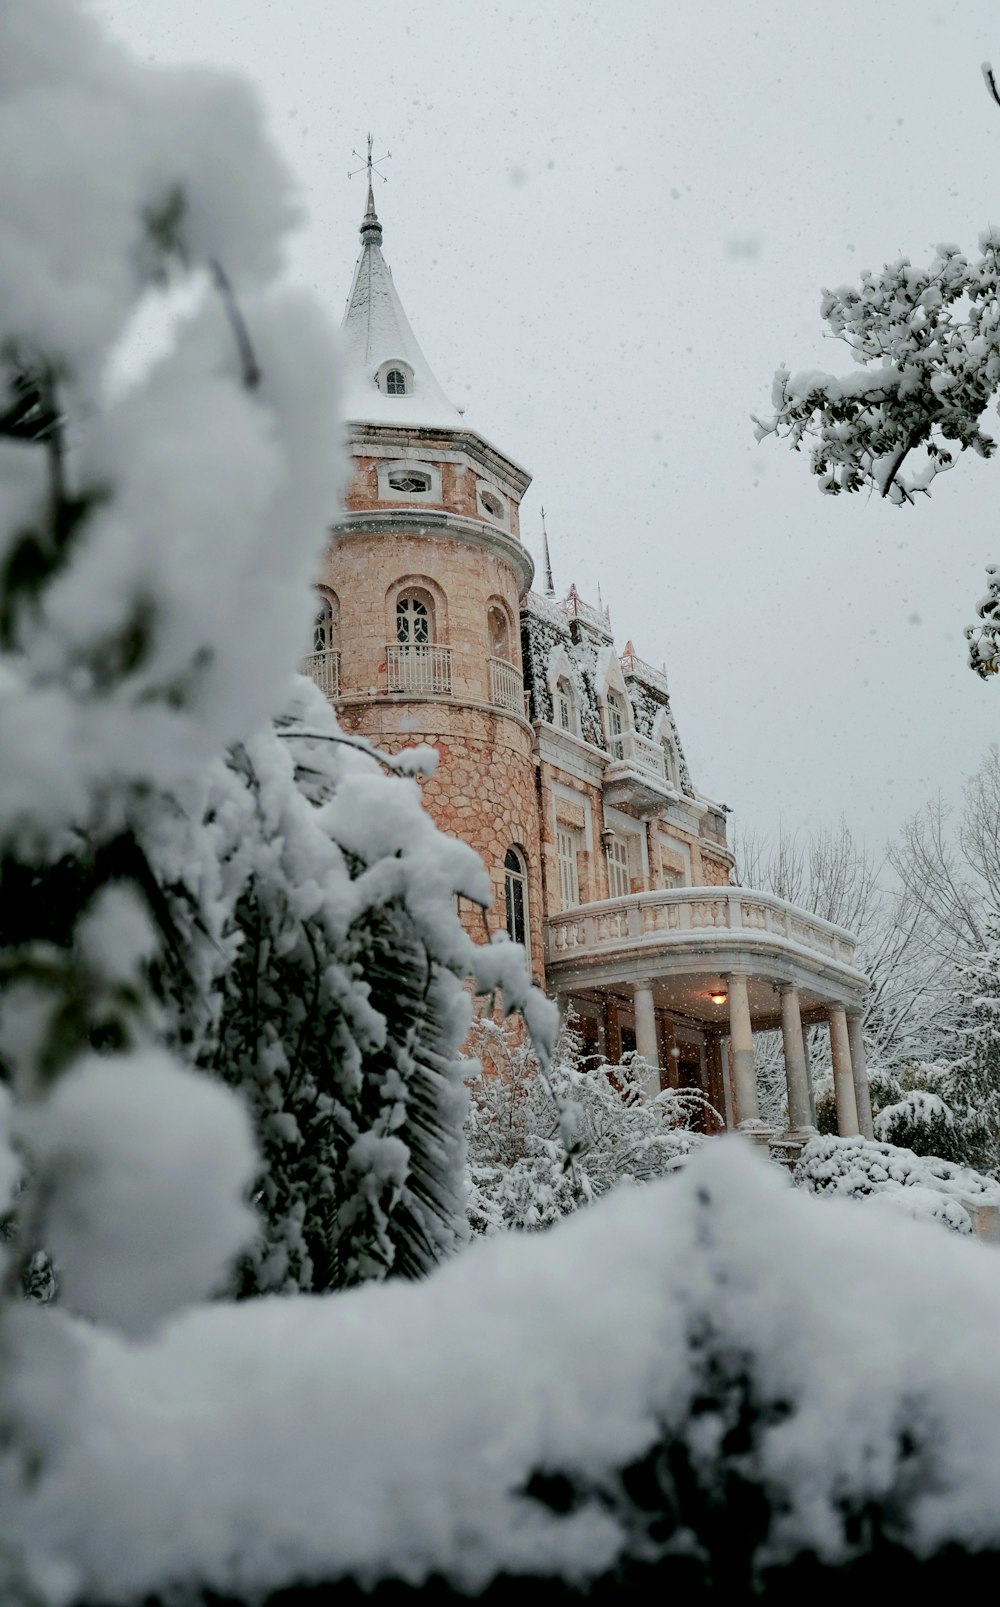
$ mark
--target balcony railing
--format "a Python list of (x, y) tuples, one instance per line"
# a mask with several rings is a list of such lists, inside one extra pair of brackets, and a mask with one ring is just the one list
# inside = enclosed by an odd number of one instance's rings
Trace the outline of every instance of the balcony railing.
[(637, 733), (633, 733), (626, 743), (625, 760), (630, 760), (644, 774), (652, 776), (666, 785), (671, 784), (667, 773), (663, 749), (657, 744)]
[(490, 702), (496, 706), (520, 714), (524, 712), (524, 689), (521, 675), (513, 665), (501, 659), (490, 657), (489, 665)]
[(642, 659), (631, 650), (631, 644), (628, 644), (620, 659), (623, 674), (627, 677), (633, 677), (667, 694), (668, 684), (665, 670), (660, 670)]
[(855, 938), (851, 933), (769, 894), (749, 889), (726, 887), (657, 890), (584, 905), (550, 917), (547, 924), (548, 961), (554, 965), (572, 958), (609, 957), (626, 951), (695, 946), (751, 947), (763, 940), (767, 947), (808, 954), (815, 960), (851, 968), (854, 962)]
[(451, 648), (434, 644), (412, 643), (408, 644), (388, 644), (386, 649), (388, 688), (389, 693), (409, 692), (421, 694), (450, 694), (452, 689)]
[(340, 695), (340, 651), (330, 649), (312, 653), (306, 657), (302, 664), (302, 673), (311, 677), (325, 695), (333, 699)]

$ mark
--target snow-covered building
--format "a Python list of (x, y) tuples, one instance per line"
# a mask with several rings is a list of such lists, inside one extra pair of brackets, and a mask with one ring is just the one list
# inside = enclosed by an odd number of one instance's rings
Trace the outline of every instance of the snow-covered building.
[(531, 475), (473, 427), (443, 393), (409, 325), (382, 250), (383, 232), (369, 184), (359, 257), (343, 323), (352, 478), (329, 547), (309, 671), (334, 702), (342, 725), (388, 750), (428, 742), (440, 753), (438, 769), (424, 784), (424, 801), (439, 825), (472, 845), (486, 862), (496, 894), (488, 923), (525, 945), (537, 981), (574, 1009), (587, 1045), (613, 1060), (632, 1048), (645, 1057), (652, 1082), (701, 1088), (729, 1125), (758, 1122), (752, 1038), (755, 1029), (783, 1030), (791, 1130), (809, 1128), (813, 1106), (803, 1023), (828, 1022), (841, 1132), (872, 1130), (859, 1021), (865, 979), (855, 967), (853, 935), (767, 894), (733, 886), (724, 808), (698, 793), (685, 762), (664, 672), (615, 646), (606, 609), (587, 605), (574, 589), (557, 602), (547, 558), (544, 586), (533, 591), (534, 564), (521, 539), (518, 512)]

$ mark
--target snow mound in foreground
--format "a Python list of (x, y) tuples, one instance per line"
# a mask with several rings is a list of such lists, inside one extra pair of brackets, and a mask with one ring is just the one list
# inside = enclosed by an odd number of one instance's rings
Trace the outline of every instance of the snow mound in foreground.
[[(953, 1541), (969, 1549), (1000, 1546), (1000, 1382), (995, 1363), (1000, 1291), (994, 1250), (846, 1202), (811, 1200), (734, 1138), (707, 1145), (675, 1179), (619, 1191), (541, 1235), (503, 1235), (472, 1247), (421, 1284), (395, 1283), (328, 1297), (280, 1297), (190, 1310), (142, 1345), (42, 1310), (24, 1312), (25, 1417), (47, 1448), (42, 1476), (5, 1516), (46, 1577), (97, 1600), (121, 1602), (188, 1581), (245, 1595), (294, 1582), (395, 1577), (418, 1582), (439, 1571), (471, 1591), (501, 1572), (554, 1574), (579, 1583), (611, 1569), (635, 1539), (637, 1517), (619, 1475), (668, 1440), (691, 1473), (686, 1487), (717, 1491), (728, 1467), (767, 1491), (770, 1527), (753, 1552), (757, 1563), (783, 1563), (808, 1546), (829, 1562), (845, 1561), (857, 1547), (851, 1515), (880, 1507), (898, 1541), (922, 1557)], [(678, 1486), (663, 1498), (674, 1527), (667, 1547), (688, 1554), (699, 1545), (699, 1505)], [(527, 1493), (531, 1478), (565, 1475), (576, 1496), (562, 1505)], [(54, 1387), (68, 1348), (78, 1352), (74, 1391)], [(734, 1450), (733, 1413), (751, 1430)]]

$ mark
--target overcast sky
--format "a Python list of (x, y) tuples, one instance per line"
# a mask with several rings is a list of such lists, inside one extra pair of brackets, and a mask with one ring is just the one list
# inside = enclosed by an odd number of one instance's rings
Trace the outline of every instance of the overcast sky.
[(289, 266), (340, 321), (357, 253), (364, 179), (346, 177), (371, 127), (389, 182), (377, 187), (386, 256), (414, 330), (446, 391), (478, 429), (535, 475), (522, 510), (522, 533), (537, 558), (540, 506), (545, 506), (559, 592), (573, 580), (590, 601), (600, 587), (619, 640), (669, 671), (675, 712), (696, 785), (734, 808), (736, 829), (834, 825), (842, 814), (875, 848), (939, 788), (951, 799), (1000, 730), (1000, 688), (966, 669), (963, 627), (972, 620), (987, 561), (1000, 558), (1000, 462), (961, 461), (914, 509), (819, 494), (803, 460), (774, 440), (755, 445), (749, 414), (767, 410), (775, 366), (848, 368), (847, 349), (822, 337), (819, 292), (905, 253), (922, 262), (940, 240), (974, 251), (980, 229), (999, 220), (1000, 112), (984, 91), (978, 64), (1000, 54), (997, 0), (965, 0), (956, 15), (933, 0), (758, 1), (634, 0), (433, 1), (217, 0), (96, 0), (119, 36), (156, 63), (207, 62), (239, 68), (258, 83), (276, 136), (299, 177), (308, 213)]

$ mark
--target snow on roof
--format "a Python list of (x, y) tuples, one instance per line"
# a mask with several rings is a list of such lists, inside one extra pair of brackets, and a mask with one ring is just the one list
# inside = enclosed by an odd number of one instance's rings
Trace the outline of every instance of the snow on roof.
[[(345, 350), (345, 407), (349, 421), (426, 426), (433, 428), (466, 428), (463, 417), (442, 391), (413, 333), (381, 250), (382, 228), (374, 209), (373, 193), (369, 185), (367, 210), (361, 226), (362, 245), (342, 326), (342, 337)], [(382, 365), (394, 359), (408, 367), (406, 394), (392, 396), (379, 388), (375, 377)]]

